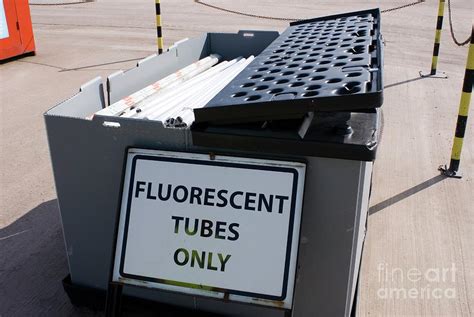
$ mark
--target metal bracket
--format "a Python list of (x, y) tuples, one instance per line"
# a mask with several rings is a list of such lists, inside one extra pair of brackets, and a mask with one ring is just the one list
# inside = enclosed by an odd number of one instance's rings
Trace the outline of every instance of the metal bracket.
[[(113, 282), (109, 282), (106, 295), (106, 299), (105, 316), (108, 317), (117, 317), (121, 315), (121, 302), (123, 289), (123, 285)], [(112, 267), (114, 264), (112, 261)]]
[(309, 128), (310, 127), (314, 117), (314, 112), (308, 112), (305, 116), (301, 125), (298, 131), (298, 133), (301, 139), (304, 139), (304, 137), (306, 134)]
[(440, 167), (439, 165), (438, 171), (440, 171), (442, 175), (446, 176), (447, 177), (461, 179), (462, 177), (461, 173), (458, 171), (453, 171), (448, 168), (447, 165), (441, 165)]
[[(437, 74), (425, 73), (421, 72), (423, 71), (419, 71), (419, 73), (420, 77), (425, 78), (432, 78), (443, 79), (447, 79), (448, 77), (448, 75), (444, 72), (438, 72)], [(438, 74), (439, 73), (441, 74)]]

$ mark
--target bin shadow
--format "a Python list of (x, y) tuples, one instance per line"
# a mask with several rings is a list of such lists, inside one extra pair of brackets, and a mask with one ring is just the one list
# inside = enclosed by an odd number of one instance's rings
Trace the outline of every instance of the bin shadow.
[[(77, 307), (72, 304), (63, 288), (62, 281), (69, 273), (65, 247), (58, 205), (58, 201), (54, 199), (40, 204), (10, 225), (0, 230), (0, 316), (103, 316), (105, 312), (92, 310), (84, 307)], [(122, 316), (218, 316), (220, 315), (187, 310), (169, 305), (155, 303), (154, 305), (147, 305), (139, 306), (133, 305), (122, 307)]]
[(407, 198), (438, 183), (447, 178), (446, 176), (442, 175), (437, 175), (423, 182), (404, 191), (385, 200), (369, 208), (369, 216), (376, 213)]
[(37, 315), (58, 316), (96, 316), (95, 312), (75, 308), (70, 302), (62, 287), (61, 281), (68, 272), (68, 268), (65, 248), (59, 215), (57, 200), (55, 199), (40, 204), (10, 225), (0, 230), (0, 291), (0, 316), (33, 316)]

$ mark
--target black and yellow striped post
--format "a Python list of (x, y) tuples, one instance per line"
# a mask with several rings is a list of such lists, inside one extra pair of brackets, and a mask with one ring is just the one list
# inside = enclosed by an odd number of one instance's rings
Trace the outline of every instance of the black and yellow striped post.
[(435, 75), (437, 70), (438, 56), (439, 56), (440, 42), (442, 29), (444, 13), (445, 4), (445, 0), (440, 0), (439, 3), (437, 20), (435, 38), (433, 53), (430, 76), (431, 75)]
[[(420, 72), (421, 77), (435, 76), (437, 72), (437, 68), (439, 52), (440, 48), (440, 42), (442, 29), (444, 13), (445, 5), (445, 0), (439, 0), (438, 12), (436, 28), (435, 34), (435, 38), (433, 52), (431, 67), (431, 70), (429, 74), (423, 74)], [(438, 76), (444, 78), (448, 78), (447, 77), (444, 73), (442, 74), (444, 75)]]
[(474, 75), (474, 25), (472, 28), (470, 45), (468, 55), (460, 103), (456, 127), (449, 168), (444, 167), (440, 167), (441, 172), (446, 176), (460, 178), (459, 171), (460, 160), (464, 137), (467, 124), (468, 114), (470, 105)]
[(162, 28), (161, 11), (160, 4), (160, 0), (155, 0), (156, 21), (157, 34), (157, 38), (158, 52), (159, 54), (163, 53), (163, 45)]

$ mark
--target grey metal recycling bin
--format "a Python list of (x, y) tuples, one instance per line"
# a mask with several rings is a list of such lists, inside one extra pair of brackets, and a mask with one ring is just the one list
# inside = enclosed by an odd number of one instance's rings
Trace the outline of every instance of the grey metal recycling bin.
[[(195, 124), (192, 129), (165, 128), (162, 122), (116, 117), (95, 116), (91, 119), (91, 114), (116, 101), (211, 53), (218, 53), (225, 59), (259, 54), (279, 36), (278, 32), (241, 31), (236, 34), (210, 33), (178, 43), (162, 55), (148, 57), (131, 70), (113, 74), (107, 80), (105, 94), (102, 79), (97, 78), (82, 86), (78, 93), (45, 113), (45, 120), (68, 258), (70, 277), (67, 283), (71, 299), (77, 304), (84, 293), (104, 294), (108, 283), (117, 212), (119, 208), (125, 155), (128, 147), (201, 153), (306, 162), (306, 178), (293, 307), (291, 311), (280, 309), (142, 288), (124, 287), (126, 295), (192, 309), (232, 316), (349, 316), (353, 305), (365, 233), (373, 162), (380, 131), (378, 110), (316, 113), (314, 117), (270, 122), (263, 130), (258, 123), (217, 125), (204, 120)], [(300, 130), (307, 121), (303, 138)], [(347, 135), (347, 124), (353, 132)]]

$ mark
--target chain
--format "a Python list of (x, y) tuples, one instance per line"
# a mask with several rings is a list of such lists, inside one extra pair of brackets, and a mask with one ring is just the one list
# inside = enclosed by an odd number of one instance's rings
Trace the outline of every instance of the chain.
[(425, 0), (418, 0), (418, 1), (411, 3), (407, 4), (392, 8), (383, 10), (381, 10), (381, 13), (386, 13), (394, 11), (405, 8), (409, 7), (425, 2)]
[(284, 21), (295, 21), (300, 19), (291, 18), (287, 18), (275, 17), (268, 16), (256, 15), (238, 11), (228, 9), (212, 5), (204, 2), (200, 0), (194, 0), (196, 4), (197, 3), (214, 9), (222, 11), (239, 15), (257, 18)]
[[(273, 20), (284, 21), (296, 21), (301, 19), (295, 18), (291, 18), (277, 17), (258, 15), (243, 12), (224, 8), (213, 5), (206, 3), (201, 0), (194, 0), (195, 3), (203, 5), (211, 8), (229, 13), (245, 16), (250, 17)], [(425, 2), (425, 0), (418, 0), (415, 2), (396, 7), (380, 11), (382, 12), (380, 13), (385, 13), (395, 11), (401, 9), (419, 4)]]
[(448, 13), (450, 30), (451, 36), (456, 45), (461, 46), (463, 46), (467, 44), (471, 41), (471, 36), (467, 39), (465, 41), (461, 42), (456, 38), (454, 33), (452, 21), (451, 4), (451, 0), (448, 0)]

